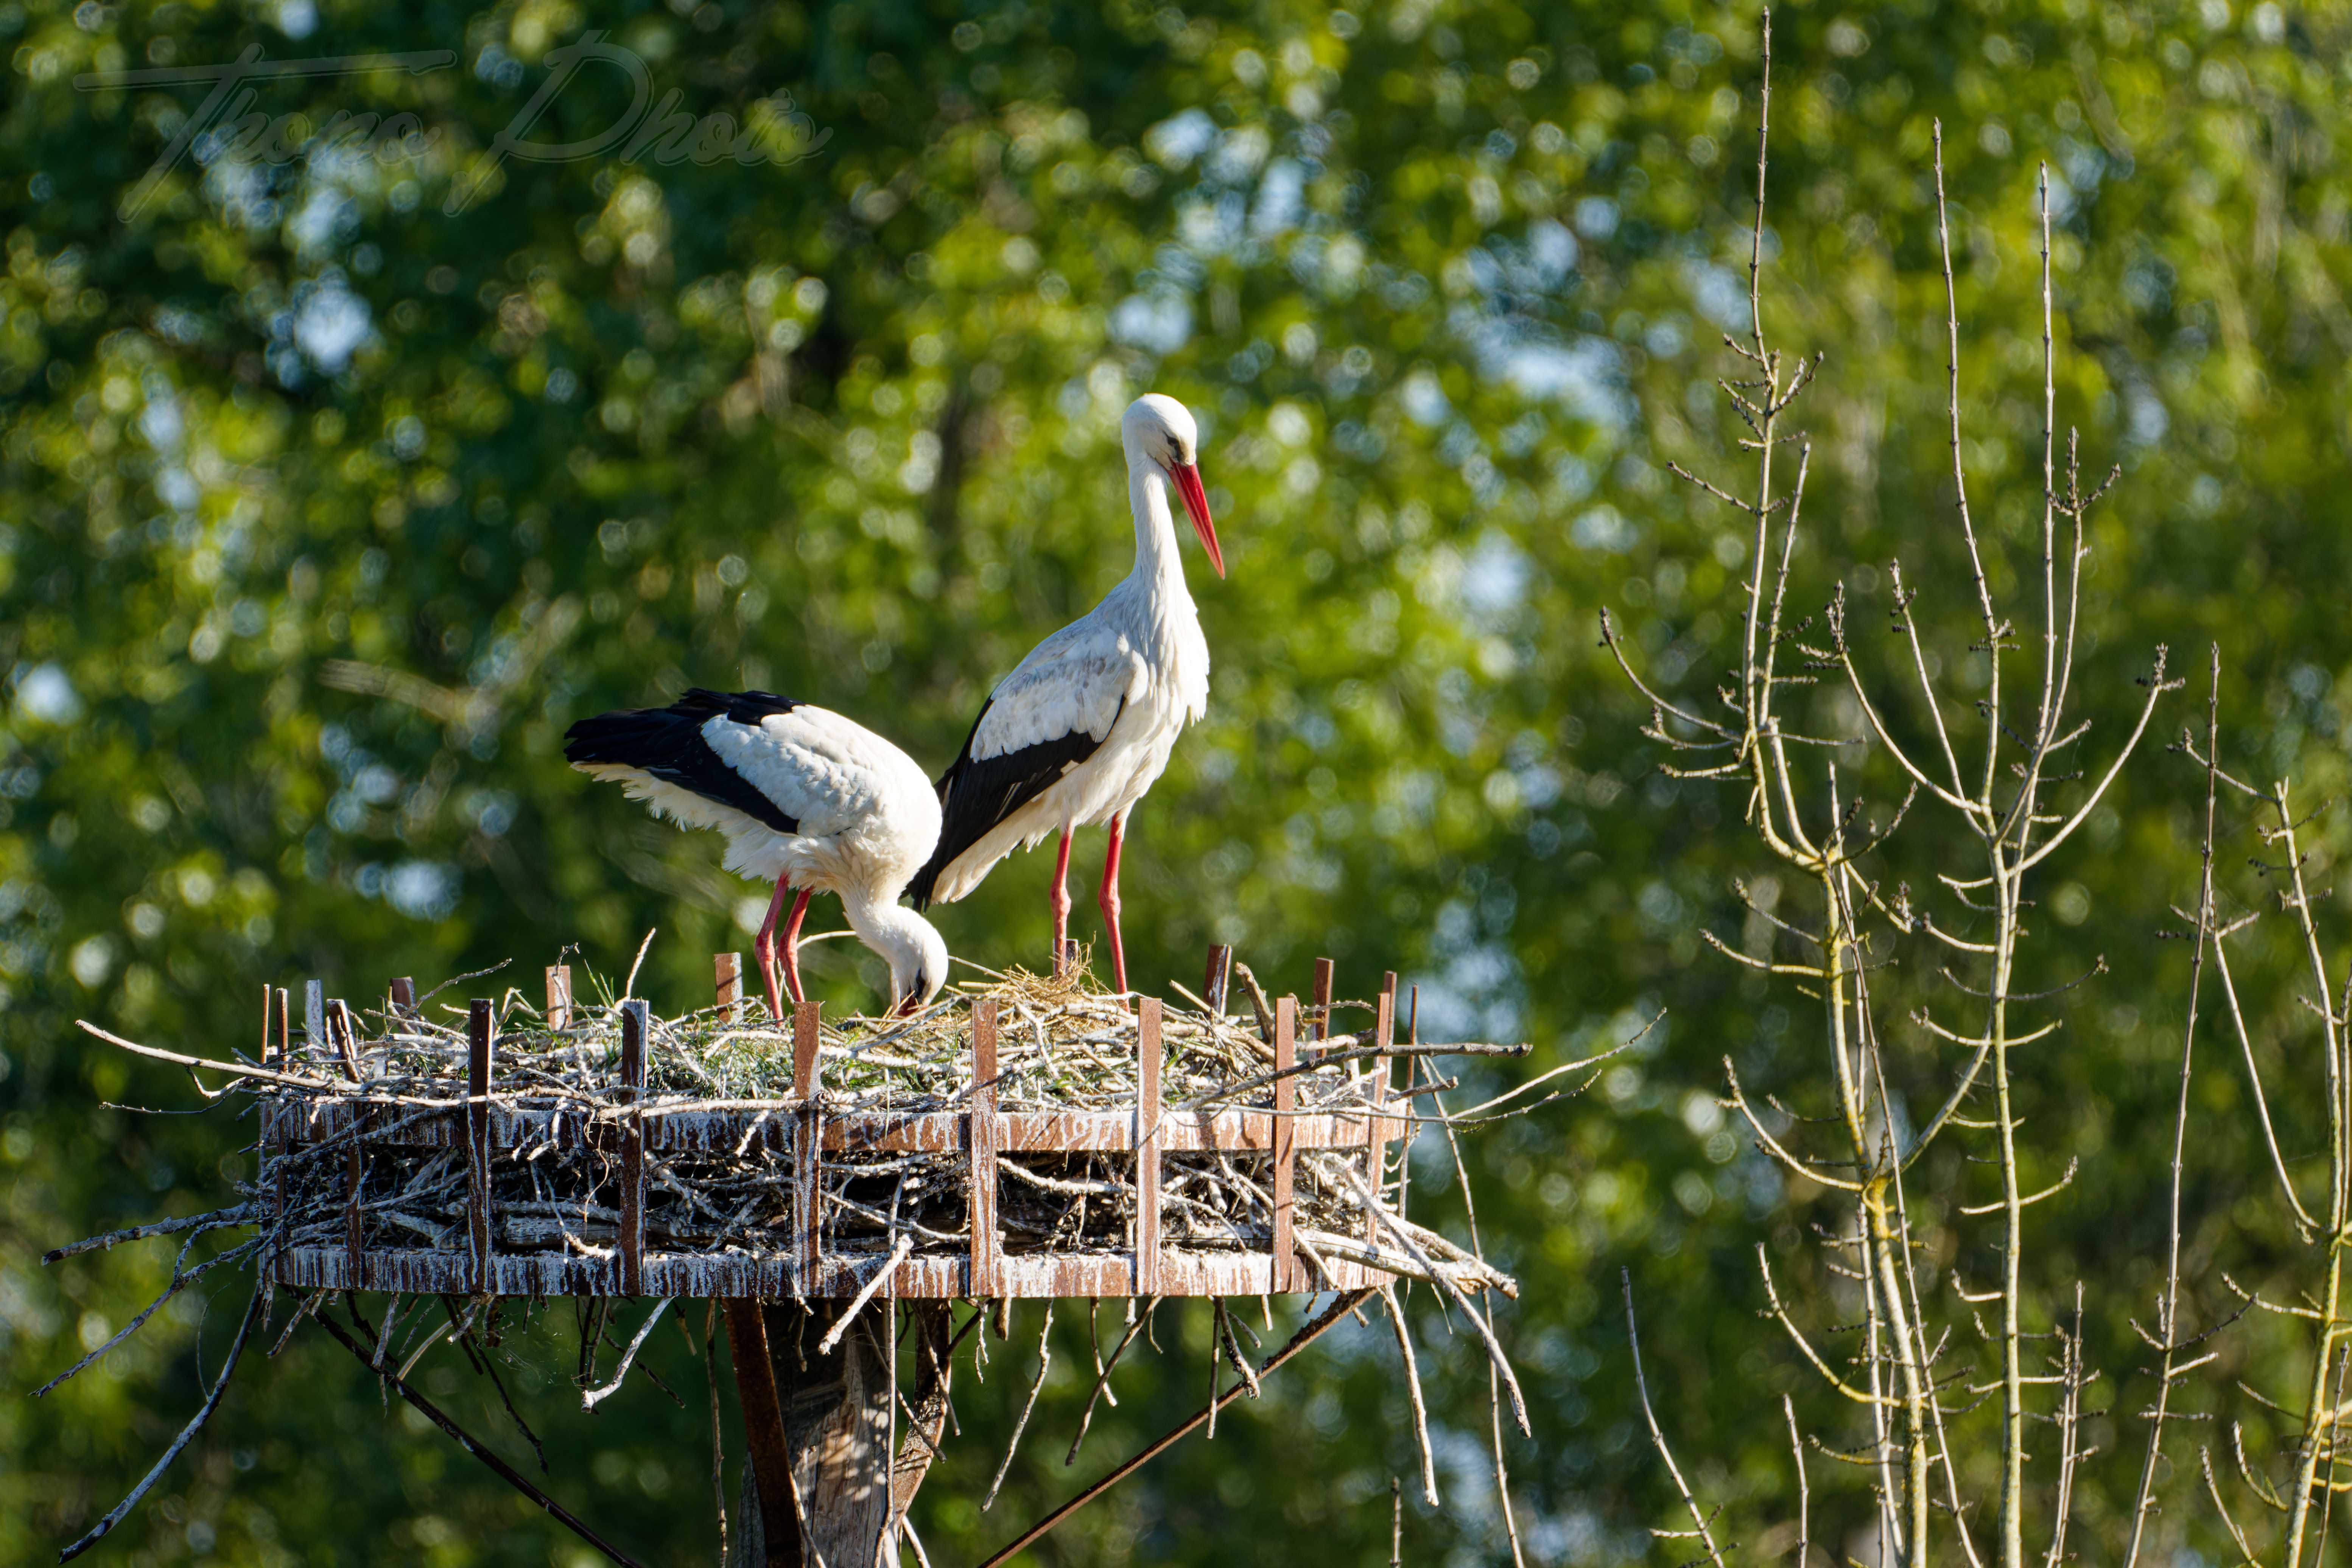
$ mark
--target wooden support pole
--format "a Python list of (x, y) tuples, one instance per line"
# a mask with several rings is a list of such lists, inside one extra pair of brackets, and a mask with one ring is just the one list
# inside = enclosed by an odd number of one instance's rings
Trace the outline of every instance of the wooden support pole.
[(1327, 1039), (1330, 1032), (1330, 1012), (1334, 991), (1335, 964), (1331, 958), (1318, 956), (1313, 965), (1313, 998), (1312, 1039), (1318, 1041)]
[(739, 1020), (742, 998), (741, 956), (740, 952), (714, 953), (715, 990), (718, 1016), (721, 1021), (731, 1023)]
[(807, 1301), (822, 1289), (822, 1122), (815, 1101), (821, 1090), (819, 1051), (822, 1001), (804, 1001), (793, 1004), (793, 1094), (800, 1103), (795, 1124), (794, 1185), (796, 1253), (796, 1294)]
[(1234, 949), (1231, 945), (1213, 944), (1208, 949), (1207, 966), (1202, 996), (1213, 1014), (1222, 1015), (1225, 1009), (1234, 958)]
[[(869, 1309), (845, 1324), (848, 1302), (831, 1299), (807, 1302), (786, 1301), (760, 1303), (771, 1386), (746, 1391), (747, 1402), (772, 1403), (778, 1410), (782, 1463), (773, 1479), (760, 1468), (761, 1437), (751, 1437), (752, 1475), (760, 1489), (760, 1505), (730, 1540), (730, 1568), (887, 1568), (898, 1563), (893, 1523), (890, 1439), (896, 1397), (892, 1372), (893, 1317)], [(820, 1348), (829, 1333), (840, 1333), (830, 1351)]]
[(971, 1241), (967, 1290), (974, 1300), (984, 1300), (1000, 1294), (1001, 1239), (997, 1222), (997, 1000), (981, 997), (972, 1002), (971, 1038), (973, 1083), (967, 1134), (971, 1163), (969, 1222)]
[(568, 965), (548, 966), (545, 971), (546, 1025), (551, 1030), (563, 1030), (572, 1023), (573, 1011), (572, 980)]
[(748, 1468), (760, 1519), (739, 1521), (738, 1532), (748, 1537), (755, 1522), (760, 1525), (761, 1551), (730, 1552), (730, 1562), (749, 1562), (751, 1568), (801, 1568), (803, 1553), (793, 1493), (791, 1457), (776, 1377), (760, 1301), (750, 1298), (730, 1298), (723, 1302), (730, 1360), (744, 1422)]
[(488, 1293), (492, 1284), (491, 1260), (493, 1246), (490, 1153), (490, 1093), (493, 1073), (493, 1005), (488, 998), (475, 998), (470, 1003), (468, 1027), (468, 1075), (467, 1117), (469, 1231), (475, 1291)]
[(416, 1012), (416, 997), (414, 979), (408, 977), (400, 977), (391, 979), (389, 989), (389, 1010), (394, 1018), (403, 1019), (415, 1019)]
[(1276, 1001), (1275, 1071), (1282, 1075), (1273, 1084), (1274, 1103), (1271, 1133), (1273, 1173), (1272, 1291), (1278, 1293), (1294, 1290), (1297, 1272), (1293, 1235), (1295, 1217), (1296, 1119), (1293, 1115), (1296, 1077), (1288, 1071), (1296, 1065), (1297, 998), (1286, 995)]
[(1162, 1003), (1157, 997), (1144, 997), (1139, 1002), (1138, 1067), (1138, 1094), (1135, 1130), (1137, 1203), (1134, 1291), (1139, 1297), (1160, 1294), (1160, 1080), (1162, 1061)]
[(643, 998), (625, 1000), (621, 1009), (621, 1103), (625, 1108), (622, 1124), (618, 1251), (619, 1294), (633, 1297), (644, 1294), (645, 1211), (645, 1125), (635, 1111), (646, 1082), (649, 1008)]

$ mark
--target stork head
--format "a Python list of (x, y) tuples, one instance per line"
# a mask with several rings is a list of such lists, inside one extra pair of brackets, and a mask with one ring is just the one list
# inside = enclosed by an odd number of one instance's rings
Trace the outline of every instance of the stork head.
[(929, 1003), (946, 983), (950, 955), (942, 936), (929, 922), (910, 909), (892, 904), (874, 912), (869, 945), (888, 962), (891, 977), (890, 1011), (893, 1016), (911, 1014)]
[(1123, 443), (1130, 465), (1146, 462), (1163, 472), (1181, 498), (1215, 570), (1222, 579), (1225, 570), (1198, 467), (1197, 426), (1191, 413), (1178, 401), (1159, 393), (1146, 393), (1130, 404), (1122, 420)]

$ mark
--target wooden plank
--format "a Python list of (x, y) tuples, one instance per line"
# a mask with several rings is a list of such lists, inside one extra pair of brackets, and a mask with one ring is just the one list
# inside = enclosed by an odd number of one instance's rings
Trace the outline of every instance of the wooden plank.
[[(280, 1255), (276, 1278), (284, 1284), (308, 1289), (462, 1294), (477, 1290), (478, 1273), (464, 1252), (373, 1248), (355, 1278), (346, 1249), (339, 1246), (291, 1248)], [(796, 1261), (787, 1250), (768, 1254), (647, 1254), (644, 1291), (653, 1298), (791, 1298)], [(1134, 1263), (1131, 1252), (1018, 1253), (999, 1260), (996, 1295), (1024, 1300), (1082, 1295), (1118, 1300), (1133, 1291)], [(492, 1260), (489, 1294), (520, 1297), (604, 1297), (612, 1291), (612, 1270), (607, 1260), (546, 1251), (497, 1253)], [(1199, 1252), (1162, 1247), (1159, 1294), (1174, 1297), (1258, 1295), (1274, 1292), (1270, 1255), (1263, 1252)], [(968, 1299), (969, 1260), (961, 1251), (916, 1255), (900, 1266), (896, 1294), (909, 1301)], [(850, 1297), (868, 1280), (873, 1252), (845, 1254), (819, 1294), (836, 1299)], [(1348, 1289), (1389, 1278), (1351, 1261), (1335, 1259), (1320, 1277), (1323, 1288)]]
[(325, 1055), (325, 1001), (322, 979), (312, 977), (305, 981), (304, 1056), (315, 1061), (323, 1060)]
[(821, 1087), (818, 1053), (822, 1002), (805, 1001), (793, 1004), (793, 1093), (803, 1103), (795, 1120), (794, 1176), (794, 1227), (798, 1269), (795, 1294), (807, 1296), (819, 1291), (823, 1267), (822, 1246), (822, 1112), (813, 1103)]
[(545, 972), (545, 1020), (550, 1030), (561, 1030), (570, 1027), (573, 1015), (572, 979), (568, 965), (547, 966)]
[(970, 1160), (969, 1222), (970, 1233), (969, 1294), (975, 1299), (990, 1299), (1001, 1295), (1002, 1241), (998, 1231), (997, 1207), (997, 1002), (993, 998), (975, 998), (971, 1012), (972, 1092), (968, 1124)]
[(469, 1007), (467, 1103), (467, 1110), (469, 1238), (474, 1281), (467, 1290), (488, 1291), (490, 1288), (493, 1247), (489, 1123), (489, 1096), (493, 1075), (493, 1004), (487, 998), (474, 998)]
[[(1384, 1176), (1384, 1153), (1388, 1131), (1387, 1119), (1376, 1113), (1367, 1117), (1364, 1134), (1366, 1149), (1364, 1176), (1370, 1191), (1379, 1194)], [(1383, 1048), (1392, 1043), (1398, 977), (1391, 971), (1384, 973), (1381, 988), (1375, 1004), (1374, 1038)], [(1370, 1098), (1376, 1108), (1386, 1105), (1391, 1091), (1391, 1059), (1384, 1055), (1374, 1058), (1368, 1076)], [(1364, 1218), (1366, 1241), (1377, 1247), (1384, 1242), (1380, 1220), (1369, 1213)]]
[(326, 1027), (347, 1080), (353, 1082), (362, 1082), (363, 1077), (358, 1055), (352, 1021), (347, 1005), (340, 998), (329, 998), (325, 1005)]
[(1328, 1038), (1330, 1032), (1330, 1012), (1334, 991), (1335, 964), (1329, 957), (1318, 956), (1313, 962), (1313, 990), (1312, 1039), (1319, 1042)]
[[(632, 1113), (622, 1121), (620, 1215), (617, 1241), (619, 1295), (635, 1297), (643, 1294), (643, 1269), (645, 1247), (645, 1124)], [(621, 1011), (621, 1083), (618, 1100), (633, 1111), (646, 1086), (649, 1008), (644, 999), (633, 998), (624, 1002)]]
[[(1293, 1236), (1295, 1207), (1296, 1126), (1293, 1115), (1296, 1078), (1284, 1075), (1274, 1082), (1272, 1174), (1273, 1218), (1271, 1241), (1273, 1291), (1283, 1292), (1292, 1290), (1297, 1270)], [(1276, 1009), (1275, 1071), (1286, 1072), (1296, 1063), (1297, 998), (1286, 996), (1277, 999)]]
[(1159, 998), (1145, 997), (1139, 1003), (1138, 1037), (1138, 1092), (1134, 1131), (1137, 1203), (1134, 1290), (1138, 1295), (1159, 1294), (1160, 1225), (1160, 1080), (1162, 1061), (1162, 1003)]
[(414, 979), (408, 977), (398, 977), (391, 980), (389, 989), (389, 1010), (395, 1019), (407, 1019), (415, 1018), (416, 1012), (416, 997)]
[(731, 1023), (739, 1020), (742, 998), (741, 955), (739, 951), (713, 954), (717, 1012), (720, 1021)]
[(1213, 1013), (1223, 1014), (1225, 1009), (1234, 957), (1234, 947), (1230, 945), (1212, 944), (1208, 949), (1207, 966), (1202, 996)]

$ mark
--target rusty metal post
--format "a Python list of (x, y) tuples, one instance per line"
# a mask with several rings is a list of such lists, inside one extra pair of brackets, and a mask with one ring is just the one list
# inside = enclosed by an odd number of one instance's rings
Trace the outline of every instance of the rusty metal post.
[(344, 1218), (347, 1278), (349, 1289), (363, 1290), (363, 1218), (362, 1208), (365, 1158), (362, 1145), (356, 1141), (346, 1155), (346, 1197)]
[[(363, 1136), (368, 1118), (363, 1111), (354, 1129), (354, 1142), (346, 1155), (346, 1197), (344, 1220), (346, 1260), (350, 1289), (363, 1289), (363, 1231), (362, 1197), (365, 1166)], [(349, 1009), (338, 998), (326, 1002), (328, 1030), (336, 1044), (346, 1077), (355, 1083), (362, 1079)]]
[(793, 1094), (800, 1103), (795, 1124), (794, 1181), (796, 1252), (795, 1291), (805, 1301), (822, 1290), (822, 1119), (815, 1102), (821, 1088), (819, 1050), (822, 1002), (803, 1001), (793, 1004)]
[(1145, 997), (1139, 1001), (1138, 1044), (1138, 1094), (1134, 1139), (1136, 1154), (1135, 1176), (1137, 1203), (1134, 1291), (1139, 1296), (1160, 1293), (1160, 1082), (1162, 1061), (1162, 1002), (1156, 997)]
[[(1388, 1120), (1381, 1112), (1390, 1098), (1391, 1087), (1391, 1058), (1382, 1055), (1372, 1059), (1368, 1094), (1375, 1109), (1367, 1116), (1365, 1176), (1368, 1187), (1377, 1197), (1384, 1177)], [(1393, 1042), (1398, 979), (1396, 972), (1385, 972), (1375, 1011), (1374, 1040), (1383, 1049)], [(1376, 1248), (1385, 1242), (1378, 1218), (1369, 1214), (1365, 1217), (1366, 1240)]]
[(971, 1243), (967, 1291), (977, 1301), (1000, 1294), (1001, 1239), (997, 1228), (997, 1001), (992, 998), (975, 998), (971, 1012), (973, 1087), (968, 1121), (967, 1145), (971, 1159), (969, 1216)]
[(1295, 1216), (1296, 1118), (1293, 1114), (1296, 1080), (1288, 1071), (1296, 1065), (1297, 998), (1286, 995), (1276, 1003), (1275, 1071), (1281, 1075), (1274, 1081), (1271, 1138), (1273, 1165), (1272, 1291), (1286, 1292), (1295, 1289), (1296, 1266), (1293, 1233)]
[(649, 1008), (643, 998), (625, 1000), (621, 1011), (621, 1176), (618, 1256), (619, 1294), (633, 1297), (644, 1294), (645, 1210), (645, 1127), (636, 1107), (646, 1083)]
[[(274, 1159), (274, 1181), (272, 1185), (272, 1218), (282, 1220), (288, 1203), (288, 1166), (290, 1156), (290, 1140), (285, 1129), (284, 1107), (281, 1096), (271, 1109), (278, 1128), (270, 1145)], [(278, 1019), (278, 1044), (275, 1064), (280, 1071), (292, 1071), (290, 992), (280, 987), (275, 992)]]
[(474, 1291), (487, 1293), (492, 1289), (491, 1118), (490, 1092), (493, 1075), (493, 1004), (487, 998), (475, 998), (470, 1003), (468, 1028), (468, 1075), (466, 1124), (467, 1155), (469, 1236)]
[(721, 1021), (731, 1023), (739, 1020), (742, 998), (741, 955), (739, 951), (713, 954), (717, 1010)]

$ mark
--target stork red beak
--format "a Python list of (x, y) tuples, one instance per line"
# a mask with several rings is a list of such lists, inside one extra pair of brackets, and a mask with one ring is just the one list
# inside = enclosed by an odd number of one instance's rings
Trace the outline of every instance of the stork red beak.
[(1171, 469), (1175, 486), (1215, 570), (1221, 579), (1225, 576), (1225, 570), (1202, 484), (1196, 465), (1176, 464)]

